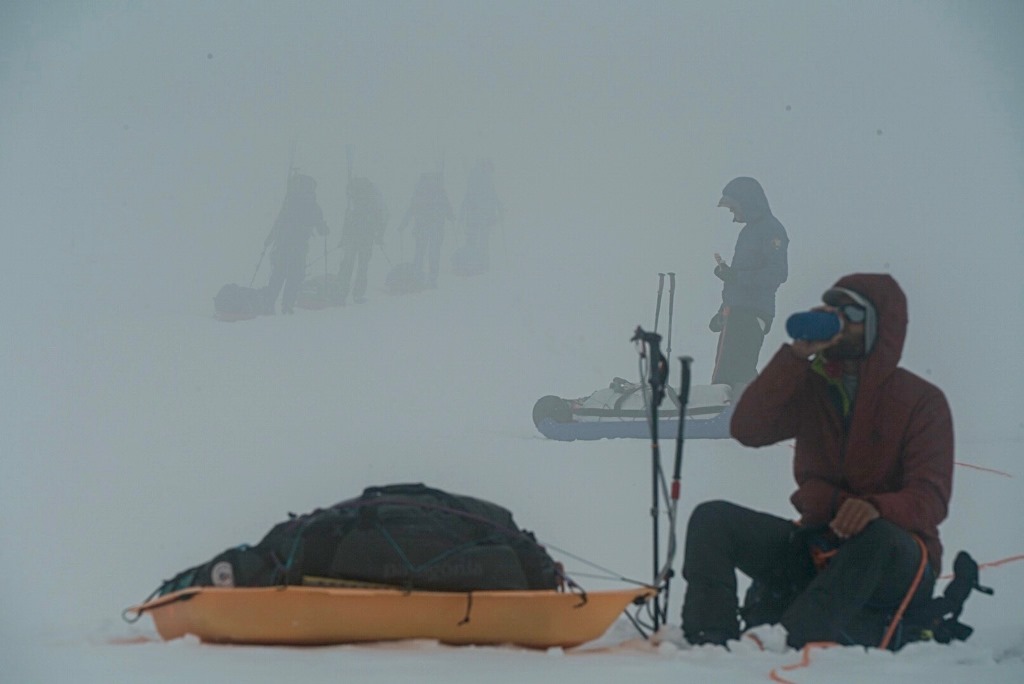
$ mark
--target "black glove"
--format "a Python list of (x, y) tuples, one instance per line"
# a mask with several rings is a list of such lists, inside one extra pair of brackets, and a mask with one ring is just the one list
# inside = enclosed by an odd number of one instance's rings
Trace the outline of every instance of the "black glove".
[(709, 328), (711, 332), (716, 333), (721, 332), (724, 326), (724, 318), (721, 312), (717, 312), (713, 317), (709, 323)]
[(736, 280), (736, 273), (731, 267), (724, 263), (722, 263), (715, 267), (714, 273), (718, 278), (724, 282), (729, 283)]

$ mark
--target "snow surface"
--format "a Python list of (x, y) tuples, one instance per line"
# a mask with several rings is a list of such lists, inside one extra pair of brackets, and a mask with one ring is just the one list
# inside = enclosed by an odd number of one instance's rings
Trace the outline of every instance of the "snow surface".
[[(811, 306), (838, 276), (853, 271), (891, 271), (908, 293), (911, 321), (903, 364), (944, 388), (954, 409), (958, 462), (950, 516), (942, 527), (947, 567), (959, 548), (985, 563), (1024, 554), (1022, 445), (1024, 292), (1018, 276), (1024, 251), (1024, 141), (1018, 6), (1011, 3), (777, 3), (646, 3), (639, 10), (608, 3), (305, 4), (300, 12), (273, 3), (14, 3), (0, 12), (0, 218), (4, 233), (0, 487), (0, 681), (21, 684), (128, 682), (476, 682), (767, 681), (771, 671), (798, 682), (1024, 682), (1024, 561), (982, 570), (996, 596), (973, 595), (962, 618), (977, 631), (964, 645), (915, 645), (895, 654), (851, 648), (815, 652), (809, 667), (784, 672), (800, 655), (652, 646), (621, 620), (601, 640), (578, 649), (454, 648), (427, 642), (301, 649), (206, 646), (190, 639), (160, 643), (148, 618), (128, 626), (119, 615), (174, 573), (241, 542), (254, 542), (285, 516), (358, 495), (366, 485), (418, 482), (499, 502), (554, 550), (588, 589), (621, 586), (573, 557), (641, 581), (650, 577), (650, 447), (640, 439), (563, 444), (543, 439), (531, 424), (531, 406), (541, 395), (579, 396), (638, 372), (632, 329), (653, 326), (656, 273), (677, 271), (672, 352), (693, 355), (697, 383), (710, 375), (715, 339), (705, 328), (719, 301), (712, 253), (731, 254), (736, 229), (716, 203), (723, 184), (738, 174), (758, 177), (791, 237), (791, 279), (779, 292), (779, 316)], [(345, 144), (355, 144), (357, 169), (382, 184), (394, 218), (402, 213), (417, 176), (444, 156), (450, 197), (460, 202), (467, 170), (480, 154), (492, 155), (509, 219), (493, 237), (493, 271), (469, 280), (450, 274), (457, 233), (449, 233), (439, 289), (399, 298), (381, 292), (387, 261), (375, 254), (368, 304), (225, 324), (213, 319), (212, 297), (225, 282), (248, 284), (280, 201), (293, 137), (296, 164), (317, 178), (326, 220), (337, 229), (344, 209)], [(698, 502), (717, 497), (789, 516), (790, 446), (751, 450), (728, 440), (685, 444), (680, 527)], [(384, 245), (392, 262), (410, 257), (410, 244), (391, 232)], [(675, 580), (669, 616), (678, 627), (683, 581)], [(761, 352), (763, 363), (785, 338), (777, 324)]]

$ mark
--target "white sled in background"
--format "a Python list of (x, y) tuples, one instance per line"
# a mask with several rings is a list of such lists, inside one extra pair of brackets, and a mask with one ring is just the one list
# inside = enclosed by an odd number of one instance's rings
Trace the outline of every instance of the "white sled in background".
[[(551, 395), (541, 397), (533, 407), (533, 420), (536, 427), (546, 437), (560, 441), (593, 440), (615, 438), (651, 438), (650, 389), (646, 383), (635, 383), (616, 376), (609, 385), (586, 396), (572, 399)], [(685, 403), (683, 414), (685, 437), (693, 439), (725, 439), (730, 437), (729, 426), (733, 408), (732, 388), (727, 384), (693, 385), (685, 402), (681, 402), (677, 391), (665, 382), (664, 389), (668, 403), (658, 411), (658, 435), (675, 435), (679, 432), (680, 406)], [(661, 307), (665, 276), (669, 276), (669, 318), (666, 356), (671, 356), (672, 315), (674, 305), (675, 273), (660, 273), (654, 329), (656, 335)]]
[[(548, 438), (563, 441), (632, 438), (651, 439), (648, 403), (650, 391), (645, 386), (615, 377), (607, 388), (600, 389), (587, 396), (571, 399), (550, 395), (542, 397), (534, 404), (533, 421), (538, 430)], [(730, 385), (721, 384), (692, 386), (684, 415), (684, 428), (687, 439), (729, 439), (729, 423), (733, 408)], [(666, 387), (667, 402), (659, 411), (658, 433), (667, 436), (676, 435), (679, 427), (679, 398), (674, 388)]]

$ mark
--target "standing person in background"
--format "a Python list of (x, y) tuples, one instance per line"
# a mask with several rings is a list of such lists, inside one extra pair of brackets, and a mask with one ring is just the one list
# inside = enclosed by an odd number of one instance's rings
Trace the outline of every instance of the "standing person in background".
[[(375, 243), (380, 244), (387, 221), (387, 212), (382, 195), (377, 187), (365, 177), (355, 177), (349, 182), (347, 190), (348, 202), (340, 245), (344, 250), (338, 274), (340, 303), (344, 304), (351, 287), (354, 303), (361, 303), (365, 301), (368, 277), (368, 267)], [(353, 284), (352, 277), (355, 270), (355, 280)]]
[(467, 274), (480, 273), (489, 270), (489, 239), (492, 228), (501, 221), (503, 209), (494, 187), (494, 165), (490, 158), (481, 158), (471, 172), (468, 179), (466, 192), (460, 210), (460, 219), (465, 229), (466, 245), (456, 255), (462, 257), (456, 265), (457, 270)]
[(293, 314), (293, 307), (304, 282), (309, 241), (315, 229), (318, 234), (326, 236), (329, 232), (316, 197), (316, 181), (310, 176), (294, 172), (290, 177), (285, 200), (272, 229), (263, 246), (274, 246), (271, 255), (272, 273), (266, 290), (265, 313), (273, 314), (278, 296), (283, 288), (282, 303), (282, 313)]
[[(439, 269), (441, 248), (444, 236), (445, 221), (456, 222), (451, 204), (444, 188), (443, 177), (440, 172), (429, 172), (421, 174), (416, 190), (398, 230), (403, 233), (409, 222), (413, 222), (413, 233), (415, 240), (415, 253), (414, 262), (416, 272), (421, 281), (429, 288), (436, 288)], [(424, 273), (425, 262), (429, 263), (429, 273)]]
[(772, 213), (765, 194), (758, 181), (749, 177), (736, 177), (725, 186), (718, 206), (727, 208), (733, 215), (733, 222), (745, 224), (738, 236), (731, 265), (715, 254), (717, 265), (713, 274), (723, 281), (722, 304), (709, 325), (710, 331), (720, 333), (711, 384), (728, 384), (733, 388), (734, 401), (746, 385), (756, 377), (758, 357), (765, 337), (770, 330), (775, 314), (775, 296), (779, 286), (788, 279), (787, 253), (789, 240), (784, 227)]

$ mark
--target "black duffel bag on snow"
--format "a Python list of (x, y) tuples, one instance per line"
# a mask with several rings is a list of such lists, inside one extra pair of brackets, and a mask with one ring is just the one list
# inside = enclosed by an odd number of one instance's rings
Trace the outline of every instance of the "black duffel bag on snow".
[(232, 547), (204, 564), (186, 570), (161, 585), (158, 596), (193, 586), (251, 587), (283, 585), (380, 586), (439, 591), (556, 589), (561, 576), (555, 563), (530, 532), (518, 529), (509, 511), (493, 503), (416, 484), (403, 484), (367, 488), (360, 497), (278, 523), (257, 545)]
[(241, 320), (251, 318), (266, 312), (268, 305), (265, 289), (256, 289), (235, 284), (226, 284), (218, 292), (214, 299), (215, 314), (217, 318), (228, 321)]

